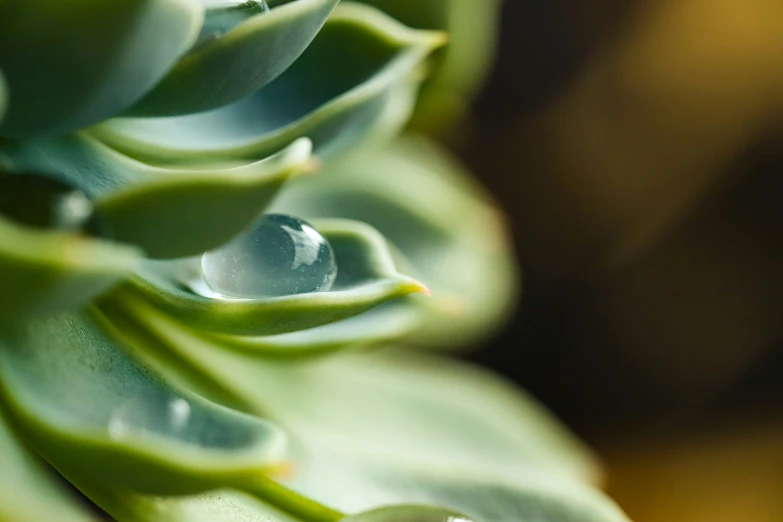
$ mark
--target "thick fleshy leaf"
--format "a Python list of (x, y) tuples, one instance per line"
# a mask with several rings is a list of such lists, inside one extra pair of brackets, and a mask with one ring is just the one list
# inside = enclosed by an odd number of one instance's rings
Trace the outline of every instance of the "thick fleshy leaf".
[(303, 520), (288, 514), (251, 495), (231, 490), (219, 490), (191, 497), (164, 497), (145, 495), (115, 488), (109, 488), (83, 481), (77, 484), (86, 495), (119, 522), (299, 522)]
[[(153, 313), (143, 329), (163, 344), (151, 348), (175, 351), (181, 359), (178, 368), (189, 364), (246, 400), (250, 409), (263, 411), (284, 426), (293, 440), (293, 478), (286, 482), (300, 492), (330, 506), (351, 513), (395, 503), (413, 503), (447, 507), (470, 515), (479, 522), (628, 522), (612, 503), (577, 480), (596, 478), (596, 468), (589, 455), (561, 429), (540, 407), (497, 379), (443, 359), (394, 353), (383, 356), (334, 357), (316, 364), (273, 363), (221, 348), (169, 320), (158, 321)], [(253, 500), (227, 492), (192, 498), (163, 500), (116, 494), (107, 510), (114, 513), (143, 506), (156, 514), (151, 520), (162, 522), (179, 522), (197, 506), (209, 506), (222, 512), (223, 520), (241, 520), (240, 514), (253, 520), (283, 520)]]
[(184, 57), (161, 83), (126, 114), (132, 116), (175, 116), (206, 111), (230, 104), (255, 92), (269, 84), (293, 64), (311, 42), (340, 0), (278, 0), (270, 3), (273, 8), (270, 12), (254, 16), (219, 38), (201, 47)]
[[(624, 513), (611, 501), (598, 492), (574, 483), (521, 473), (515, 482), (504, 483), (461, 476), (445, 478), (434, 475), (394, 475), (395, 469), (384, 470), (376, 469), (378, 480), (374, 487), (368, 476), (356, 481), (352, 494), (357, 498), (369, 496), (367, 491), (384, 491), (376, 494), (374, 502), (367, 502), (368, 505), (388, 505), (394, 502), (409, 504), (426, 504), (445, 507), (450, 511), (464, 513), (465, 517), (458, 516), (442, 518), (436, 522), (630, 522)], [(382, 518), (384, 511), (393, 512), (394, 508), (388, 508), (345, 518), (343, 522), (431, 522), (432, 508), (408, 508), (407, 512), (392, 518)]]
[(405, 505), (400, 505), (376, 509), (352, 516), (347, 517), (341, 522), (469, 522), (466, 517), (460, 514), (440, 508), (423, 506)]
[(244, 483), (261, 476), (281, 460), (286, 446), (282, 432), (267, 422), (217, 406), (194, 395), (176, 391), (127, 355), (134, 350), (130, 345), (119, 346), (117, 332), (95, 312), (90, 317), (86, 313), (55, 316), (21, 325), (13, 332), (5, 333), (0, 340), (0, 381), (5, 402), (14, 422), (41, 454), (63, 472), (92, 477), (96, 481), (158, 494), (185, 494)]
[(127, 108), (157, 83), (196, 39), (203, 19), (203, 5), (189, 0), (128, 0), (107, 2), (103, 0), (72, 0), (65, 2), (46, 0), (8, 0), (0, 4), (0, 63), (14, 97), (6, 118), (0, 127), (0, 135), (19, 137), (67, 132), (102, 120)]
[(470, 101), (485, 80), (490, 69), (497, 42), (497, 35), (502, 2), (498, 0), (429, 0), (425, 2), (390, 0), (359, 0), (383, 10), (404, 23), (415, 28), (446, 31), (450, 36), (450, 44), (436, 55), (434, 71), (422, 90), (413, 124), (417, 128), (438, 132), (451, 130), (458, 119), (468, 110)]
[(239, 337), (212, 335), (189, 328), (137, 297), (126, 295), (121, 299), (106, 299), (101, 304), (101, 309), (137, 349), (136, 356), (180, 386), (191, 389), (220, 403), (251, 413), (261, 413), (258, 403), (249, 398), (248, 385), (256, 379), (252, 369), (260, 363), (259, 357), (275, 360), (288, 360), (327, 355), (332, 352), (392, 340), (408, 332), (411, 324), (421, 317), (410, 317), (419, 310), (409, 306), (396, 306), (392, 303), (353, 318), (326, 326), (289, 334), (263, 337)]
[(85, 510), (52, 475), (52, 470), (26, 449), (0, 413), (0, 520), (9, 522), (20, 521), (36, 521), (51, 520), (55, 513), (59, 522), (89, 522), (94, 520)]
[(8, 96), (5, 78), (4, 77), (1, 70), (0, 73), (0, 123), (2, 123), (3, 118), (7, 109)]
[(426, 288), (413, 279), (397, 272), (383, 238), (374, 229), (360, 223), (343, 220), (323, 220), (314, 223), (318, 229), (330, 242), (334, 251), (338, 268), (338, 275), (333, 287), (329, 291), (259, 299), (224, 299), (198, 294), (191, 288), (200, 283), (200, 264), (197, 259), (183, 262), (148, 262), (139, 269), (139, 275), (126, 285), (115, 290), (111, 298), (122, 300), (126, 294), (139, 296), (194, 329), (214, 333), (252, 336), (284, 334), (321, 326), (352, 317), (390, 300), (416, 292), (427, 292)]
[[(292, 461), (295, 471), (288, 484), (304, 494), (349, 514), (395, 503), (410, 503), (440, 506), (463, 513), (480, 522), (542, 521), (547, 522), (627, 522), (621, 512), (609, 501), (580, 481), (597, 479), (597, 468), (591, 457), (555, 420), (533, 401), (491, 375), (447, 360), (392, 351), (384, 355), (368, 354), (331, 358), (312, 365), (266, 366), (256, 371), (256, 386), (247, 389), (267, 414), (286, 428), (293, 441)], [(274, 397), (265, 387), (276, 390)]]
[(0, 323), (16, 322), (22, 317), (80, 308), (121, 280), (128, 277), (141, 259), (140, 252), (133, 248), (73, 234), (24, 227), (0, 218), (0, 287), (2, 291), (0, 302)]
[(210, 336), (211, 340), (217, 345), (240, 350), (251, 355), (282, 358), (295, 358), (325, 355), (339, 350), (354, 349), (371, 345), (392, 341), (410, 333), (420, 326), (424, 315), (419, 308), (395, 301), (348, 319), (323, 326), (285, 334), (269, 336), (251, 337), (218, 335)]
[(455, 346), (470, 344), (495, 329), (508, 313), (513, 303), (518, 286), (516, 265), (501, 215), (484, 191), (476, 185), (458, 164), (435, 146), (417, 138), (405, 138), (379, 148), (369, 148), (330, 165), (320, 177), (308, 179), (289, 187), (273, 205), (273, 210), (313, 218), (332, 216), (361, 220), (377, 228), (399, 251), (433, 293), (432, 301), (416, 301), (420, 305), (432, 307), (424, 327), (411, 338), (411, 342)]
[(63, 177), (98, 199), (98, 209), (111, 228), (114, 239), (140, 246), (152, 258), (174, 258), (197, 254), (221, 245), (246, 228), (274, 197), (287, 178), (311, 168), (311, 143), (305, 138), (296, 141), (278, 154), (254, 163), (238, 166), (228, 164), (211, 169), (207, 166), (166, 169), (148, 165), (122, 155), (91, 137), (84, 135), (73, 135), (54, 139), (8, 140), (0, 143), (0, 165), (13, 172), (41, 172)]
[(412, 107), (419, 81), (418, 68), (429, 53), (444, 42), (442, 34), (408, 29), (374, 9), (349, 2), (338, 7), (310, 46), (294, 65), (269, 86), (242, 100), (222, 108), (195, 115), (164, 118), (129, 118), (112, 120), (91, 130), (95, 136), (128, 155), (159, 163), (189, 162), (234, 159), (252, 160), (273, 153), (302, 135), (311, 138), (316, 152), (322, 156), (336, 154), (378, 133), (386, 134), (406, 121)]
[(457, 475), (512, 481), (525, 469), (595, 482), (601, 473), (591, 454), (556, 420), (531, 398), (489, 373), (439, 357), (416, 355), (394, 349), (381, 354), (343, 355), (308, 364), (256, 365), (254, 382), (246, 382), (247, 398), (290, 431), (305, 448), (312, 447), (371, 461), (376, 464), (422, 471), (446, 469)]

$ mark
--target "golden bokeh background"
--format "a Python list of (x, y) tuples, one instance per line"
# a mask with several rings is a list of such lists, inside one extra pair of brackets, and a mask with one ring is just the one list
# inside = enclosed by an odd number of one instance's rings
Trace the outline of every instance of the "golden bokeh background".
[(494, 84), (485, 94), (469, 139), (458, 141), (466, 157), (504, 204), (516, 234), (525, 277), (524, 303), (513, 326), (479, 360), (506, 372), (546, 401), (604, 454), (609, 465), (609, 490), (637, 522), (783, 522), (783, 175), (783, 2), (779, 0), (555, 0), (549, 2), (509, 0), (506, 4), (504, 36)]

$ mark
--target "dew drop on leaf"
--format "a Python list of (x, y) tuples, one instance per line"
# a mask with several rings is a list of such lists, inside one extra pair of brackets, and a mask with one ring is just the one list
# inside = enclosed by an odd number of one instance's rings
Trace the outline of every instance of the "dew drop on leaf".
[(108, 423), (108, 431), (110, 436), (115, 439), (121, 439), (129, 435), (140, 435), (148, 433), (171, 437), (176, 437), (185, 430), (190, 420), (191, 412), (191, 404), (184, 399), (160, 392), (162, 393), (148, 393), (128, 400), (111, 413)]
[(108, 237), (108, 226), (98, 215), (90, 198), (80, 189), (64, 181), (43, 175), (10, 175), (0, 175), (0, 216), (19, 224), (31, 227), (67, 231), (74, 231), (93, 236)]
[(207, 252), (202, 258), (202, 271), (204, 279), (211, 289), (221, 297), (252, 299), (327, 291), (332, 287), (337, 273), (336, 261), (331, 245), (312, 225), (300, 219), (280, 214), (269, 214), (263, 216), (245, 232), (218, 250)]

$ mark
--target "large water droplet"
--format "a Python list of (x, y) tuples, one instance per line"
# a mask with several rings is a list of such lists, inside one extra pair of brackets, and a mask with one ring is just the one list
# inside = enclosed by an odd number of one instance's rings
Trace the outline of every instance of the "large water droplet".
[(191, 404), (186, 400), (167, 393), (149, 393), (130, 399), (113, 411), (109, 419), (108, 426), (109, 435), (115, 439), (120, 439), (130, 435), (156, 434), (162, 436), (178, 438), (187, 428), (191, 415)]
[(196, 49), (217, 39), (247, 19), (270, 10), (267, 0), (201, 0), (206, 8), (205, 19), (198, 39), (192, 50)]
[(341, 520), (344, 522), (473, 522), (471, 519), (455, 513), (447, 511), (441, 508), (422, 506), (393, 506), (391, 507), (386, 507), (347, 517)]
[(202, 259), (202, 268), (204, 279), (211, 289), (220, 296), (232, 298), (262, 298), (325, 291), (331, 288), (337, 273), (337, 268), (333, 251), (330, 244), (318, 231), (305, 221), (281, 214), (268, 214), (259, 219), (250, 229), (219, 249), (205, 254)]
[(14, 222), (31, 227), (81, 232), (90, 235), (108, 237), (108, 227), (99, 217), (90, 198), (81, 190), (64, 181), (47, 176), (31, 174), (27, 175), (0, 175), (0, 215)]

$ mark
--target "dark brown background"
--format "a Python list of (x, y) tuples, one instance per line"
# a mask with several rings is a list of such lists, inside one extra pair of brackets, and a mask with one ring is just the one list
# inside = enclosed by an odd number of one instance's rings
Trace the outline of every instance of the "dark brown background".
[(457, 141), (464, 157), (501, 201), (513, 224), (525, 277), (524, 300), (512, 324), (491, 345), (471, 357), (502, 372), (536, 394), (609, 458), (611, 490), (638, 521), (773, 522), (783, 520), (783, 414), (783, 233), (783, 139), (783, 3), (770, 0), (514, 0), (505, 2), (501, 51), (492, 80), (476, 106), (469, 138)]

